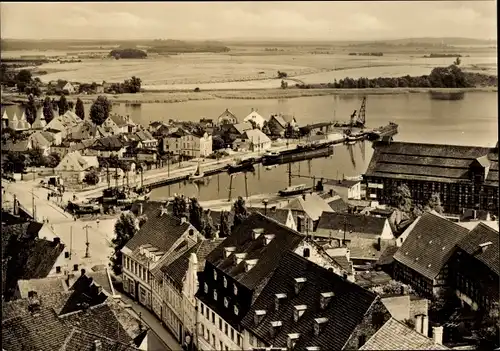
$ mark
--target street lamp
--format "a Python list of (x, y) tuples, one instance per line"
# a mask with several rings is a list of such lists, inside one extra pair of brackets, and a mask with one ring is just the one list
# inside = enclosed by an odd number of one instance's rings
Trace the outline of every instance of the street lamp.
[(268, 199), (265, 199), (261, 202), (263, 202), (265, 210), (265, 213), (264, 213), (267, 217), (267, 211), (268, 201), (269, 203)]
[(82, 228), (85, 229), (86, 233), (86, 245), (85, 258), (90, 258), (89, 248), (90, 242), (89, 244), (88, 233), (88, 229), (93, 227), (89, 226), (91, 225), (87, 225)]

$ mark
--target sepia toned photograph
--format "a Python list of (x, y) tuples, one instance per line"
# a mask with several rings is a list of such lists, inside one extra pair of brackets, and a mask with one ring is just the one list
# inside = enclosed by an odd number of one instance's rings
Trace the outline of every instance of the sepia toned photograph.
[(2, 313), (2, 351), (236, 351), (421, 350), (500, 350), (500, 284), (497, 1), (358, 1), (0, 2), (0, 10)]

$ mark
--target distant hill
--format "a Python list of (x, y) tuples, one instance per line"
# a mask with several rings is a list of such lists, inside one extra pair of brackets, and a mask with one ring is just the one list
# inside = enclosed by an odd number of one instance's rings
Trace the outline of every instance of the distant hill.
[(481, 45), (496, 45), (498, 41), (491, 39), (475, 39), (471, 38), (449, 37), (438, 38), (424, 37), (418, 38), (410, 38), (389, 40), (371, 41), (366, 41), (350, 44), (353, 46), (368, 46), (372, 45), (405, 46), (454, 46), (458, 45), (463, 46), (472, 45), (470, 46)]

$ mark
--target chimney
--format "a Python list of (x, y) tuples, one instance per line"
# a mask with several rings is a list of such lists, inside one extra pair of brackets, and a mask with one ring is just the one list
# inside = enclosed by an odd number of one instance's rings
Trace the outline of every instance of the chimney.
[(441, 326), (437, 327), (433, 327), (433, 335), (434, 343), (440, 345), (442, 345), (443, 341), (443, 327)]
[(143, 204), (141, 203), (139, 203), (138, 208), (138, 216), (144, 215), (143, 214)]
[(266, 315), (266, 311), (264, 310), (257, 310), (255, 311), (254, 320), (254, 324), (257, 325), (260, 323), (265, 316)]
[(282, 326), (282, 321), (272, 321), (271, 323), (270, 330), (270, 334), (271, 338), (273, 338), (278, 334), (280, 329)]
[(262, 228), (256, 228), (252, 230), (252, 239), (254, 240), (258, 239), (260, 235), (264, 232), (264, 229)]
[(473, 211), (473, 219), (476, 220), (477, 218), (477, 211), (475, 208)]
[(482, 252), (485, 252), (487, 248), (491, 245), (492, 245), (492, 242), (490, 241), (483, 243), (479, 245), (480, 248)]
[(314, 330), (315, 336), (319, 336), (320, 333), (322, 328), (328, 322), (328, 318), (324, 317), (320, 318), (318, 318), (314, 319)]
[(185, 216), (181, 216), (180, 221), (181, 219), (181, 224), (187, 223), (187, 217)]
[(60, 244), (60, 239), (59, 237), (55, 237), (54, 236), (53, 241), (54, 246), (56, 246)]
[(235, 247), (225, 247), (224, 250), (224, 257), (226, 258), (230, 256), (236, 249)]
[(28, 294), (28, 310), (34, 315), (38, 315), (38, 314), (40, 310), (40, 300), (36, 291), (29, 291)]
[(298, 305), (294, 306), (293, 317), (294, 315), (294, 320), (296, 323), (305, 312), (307, 309), (307, 305)]
[(275, 311), (278, 311), (281, 303), (282, 300), (283, 302), (286, 298), (288, 296), (284, 293), (277, 293), (279, 294), (275, 294)]
[(300, 278), (294, 278), (294, 291), (296, 295), (298, 295), (300, 291), (303, 287), (307, 280), (307, 279), (303, 277), (298, 277)]
[(268, 234), (264, 236), (264, 245), (267, 246), (275, 237), (275, 235), (273, 234)]
[(320, 308), (321, 310), (325, 310), (328, 306), (331, 300), (335, 295), (334, 292), (324, 292), (320, 294)]
[(245, 258), (247, 255), (247, 253), (237, 253), (233, 256), (235, 257), (235, 264), (237, 265), (241, 263)]
[(425, 335), (423, 331), (423, 315), (416, 315), (415, 318), (416, 318), (415, 325), (415, 329), (417, 332)]
[(428, 316), (427, 315), (423, 315), (422, 320), (422, 334), (424, 334), (427, 338), (428, 336), (429, 327), (429, 323)]
[(85, 269), (81, 269), (81, 276), (85, 276), (86, 272), (86, 270)]
[(306, 194), (304, 194), (306, 193), (302, 194), (302, 199), (305, 200), (306, 200)]
[(100, 340), (94, 340), (94, 351), (101, 351), (102, 349), (102, 345)]

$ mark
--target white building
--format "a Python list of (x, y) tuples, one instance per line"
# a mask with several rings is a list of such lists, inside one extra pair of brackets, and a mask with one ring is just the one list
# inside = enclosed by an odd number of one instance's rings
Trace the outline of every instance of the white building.
[(323, 183), (324, 189), (326, 191), (332, 190), (340, 196), (344, 200), (352, 199), (357, 200), (361, 200), (361, 180), (347, 180), (330, 180)]
[(202, 135), (196, 135), (182, 129), (180, 129), (164, 138), (164, 152), (170, 152), (176, 155), (186, 156), (195, 158), (206, 157), (212, 154), (212, 135), (205, 133)]
[(135, 124), (129, 116), (122, 116), (115, 114), (111, 114), (104, 122), (102, 126), (110, 130), (114, 134), (119, 134), (130, 133), (134, 132), (136, 128)]
[(70, 182), (79, 183), (83, 181), (86, 171), (93, 167), (97, 169), (99, 166), (98, 160), (96, 156), (82, 156), (78, 151), (74, 151), (66, 154), (60, 162), (54, 169), (57, 175), (61, 176), (64, 182)]
[(272, 147), (272, 143), (268, 136), (264, 134), (261, 130), (257, 129), (253, 129), (245, 131), (240, 139), (235, 141), (234, 145), (238, 145), (238, 148), (244, 148), (250, 151), (265, 151)]
[(249, 115), (244, 118), (244, 122), (254, 122), (259, 129), (262, 129), (263, 126), (266, 121), (267, 120), (263, 117), (253, 109), (252, 108), (252, 112)]

